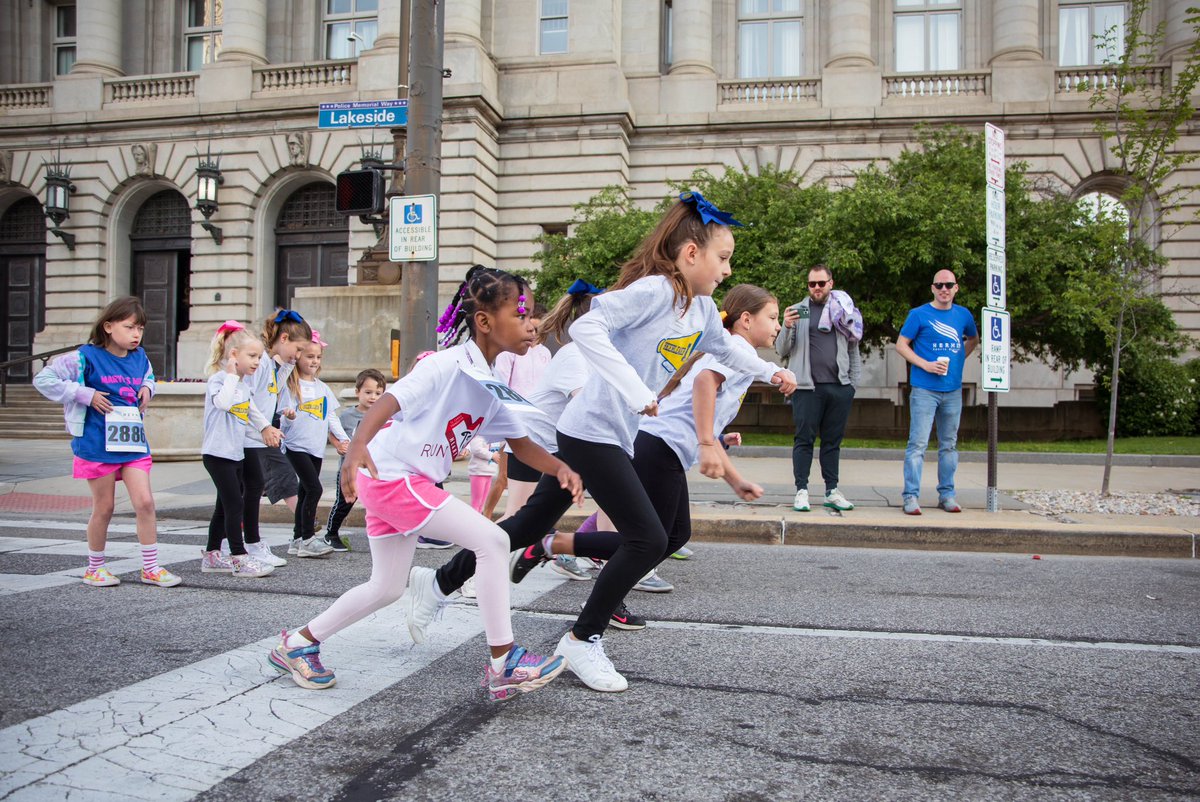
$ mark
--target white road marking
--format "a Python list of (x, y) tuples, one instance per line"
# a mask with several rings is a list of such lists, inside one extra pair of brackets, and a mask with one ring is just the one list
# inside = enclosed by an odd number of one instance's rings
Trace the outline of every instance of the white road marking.
[[(927, 642), (1049, 647), (1104, 650), (1157, 652), (1187, 655), (1200, 655), (1200, 647), (1164, 644), (1092, 641), (1077, 641), (1048, 638), (1030, 638), (995, 636), (977, 636), (933, 633), (835, 629), (754, 625), (744, 625), (679, 621), (656, 621), (649, 622), (648, 628), (758, 635), (875, 640), (923, 641)], [(577, 619), (572, 615), (535, 611), (521, 611), (524, 615), (573, 622)]]
[[(277, 749), (433, 662), (484, 631), (474, 605), (451, 605), (425, 645), (415, 646), (406, 641), (405, 599), (339, 632), (324, 648), (322, 658), (338, 675), (336, 687), (321, 691), (303, 690), (268, 666), (265, 655), (278, 641), (274, 636), (0, 730), (0, 799), (38, 800), (66, 797), (72, 789), (87, 789), (88, 799), (188, 800)], [(526, 605), (566, 580), (546, 570), (532, 574), (512, 592), (512, 605)], [(483, 672), (485, 655), (481, 650), (478, 668)], [(110, 797), (92, 789), (113, 789)]]

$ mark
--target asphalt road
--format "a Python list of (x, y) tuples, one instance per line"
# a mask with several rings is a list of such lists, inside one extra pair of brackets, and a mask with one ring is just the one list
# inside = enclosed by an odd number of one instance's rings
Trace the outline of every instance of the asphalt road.
[[(461, 800), (515, 798), (574, 800), (1003, 799), (1196, 799), (1200, 792), (1200, 561), (1072, 557), (701, 544), (693, 561), (666, 564), (662, 575), (677, 585), (673, 594), (632, 593), (629, 606), (653, 622), (644, 632), (609, 632), (607, 651), (631, 683), (625, 694), (598, 694), (567, 673), (541, 691), (501, 704), (488, 704), (481, 688), (485, 643), (474, 605), (456, 603), (422, 646), (413, 646), (403, 625), (403, 601), (328, 640), (322, 656), (340, 679), (329, 691), (304, 691), (272, 671), (263, 658), (280, 628), (299, 626), (370, 572), (364, 538), (354, 535), (354, 553), (292, 563), (262, 581), (199, 574), (197, 557), (205, 529), (195, 522), (162, 522), (163, 554), (186, 585), (167, 590), (139, 585), (131, 572), (117, 589), (82, 586), (82, 516), (35, 520), (10, 514), (0, 521), (0, 620), (6, 681), (0, 684), (0, 799), (206, 799)], [(590, 587), (540, 569), (513, 592), (517, 640), (537, 651), (551, 651)], [(132, 527), (123, 521), (112, 557), (136, 556)], [(417, 552), (420, 564), (436, 565), (448, 552)], [(283, 527), (270, 529), (269, 541), (284, 543)]]

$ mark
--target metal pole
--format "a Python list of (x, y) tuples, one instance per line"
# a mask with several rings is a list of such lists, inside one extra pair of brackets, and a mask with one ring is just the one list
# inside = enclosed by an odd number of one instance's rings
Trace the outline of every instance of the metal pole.
[[(445, 0), (412, 0), (411, 33), (409, 44), (409, 117), (406, 158), (405, 193), (411, 195), (432, 194), (437, 198), (440, 211), (440, 161), (443, 94), (443, 69)], [(419, 352), (436, 348), (439, 261), (404, 262), (401, 281), (401, 370), (405, 371)]]
[(987, 470), (987, 511), (993, 513), (999, 511), (997, 467), (998, 435), (998, 406), (997, 393), (988, 391), (988, 447)]

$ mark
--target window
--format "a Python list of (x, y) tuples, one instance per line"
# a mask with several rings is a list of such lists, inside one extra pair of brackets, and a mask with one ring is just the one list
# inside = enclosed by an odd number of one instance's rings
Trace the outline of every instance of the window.
[(54, 75), (64, 75), (69, 74), (76, 60), (76, 5), (60, 5), (55, 7), (55, 21), (53, 47), (55, 64)]
[(203, 65), (215, 61), (221, 49), (223, 16), (223, 0), (188, 0), (184, 34), (185, 46), (185, 70), (190, 71), (199, 70)]
[(1119, 199), (1108, 193), (1099, 191), (1091, 191), (1078, 198), (1077, 203), (1091, 220), (1112, 220), (1126, 225), (1129, 220), (1129, 211)]
[(802, 0), (738, 0), (738, 78), (799, 77), (802, 73), (802, 53), (803, 31)]
[[(379, 0), (325, 0), (325, 59), (343, 59), (356, 58), (360, 52), (372, 48), (378, 33), (378, 12)], [(385, 0), (392, 3), (397, 0)]]
[(1059, 7), (1059, 66), (1083, 66), (1096, 65), (1117, 61), (1123, 54), (1126, 14), (1126, 6), (1122, 3), (1064, 3)]
[(895, 71), (900, 72), (934, 72), (961, 70), (961, 49), (962, 3), (958, 0), (895, 0), (894, 29)]
[(663, 0), (660, 22), (660, 71), (664, 74), (668, 73), (673, 60), (673, 0)]
[(568, 52), (568, 6), (569, 0), (539, 0), (540, 7), (539, 16), (539, 54), (560, 54)]

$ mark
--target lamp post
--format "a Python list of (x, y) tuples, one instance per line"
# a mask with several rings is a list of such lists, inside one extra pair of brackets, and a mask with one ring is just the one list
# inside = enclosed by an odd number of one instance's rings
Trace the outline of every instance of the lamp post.
[(197, 199), (195, 207), (205, 217), (200, 226), (210, 233), (216, 244), (220, 245), (223, 241), (223, 234), (221, 228), (211, 223), (210, 218), (219, 208), (218, 197), (218, 188), (224, 181), (219, 165), (219, 159), (213, 159), (210, 150), (205, 158), (198, 157), (197, 178)]
[(53, 222), (49, 230), (61, 239), (72, 252), (75, 248), (75, 236), (61, 229), (61, 224), (69, 218), (69, 198), (76, 188), (70, 180), (70, 167), (59, 162), (46, 164), (46, 190), (45, 215)]

